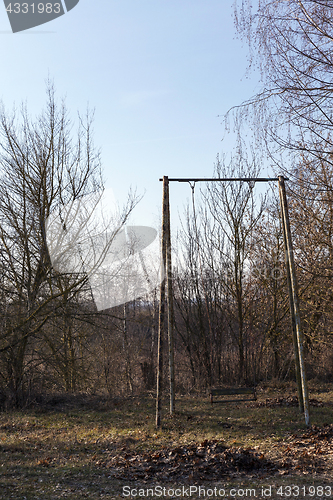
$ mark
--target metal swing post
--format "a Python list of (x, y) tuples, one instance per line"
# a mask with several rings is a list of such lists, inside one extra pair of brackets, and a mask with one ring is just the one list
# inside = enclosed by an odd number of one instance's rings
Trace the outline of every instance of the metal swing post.
[[(301, 326), (297, 281), (294, 259), (289, 216), (284, 177), (280, 175), (278, 179), (279, 185), (279, 190), (281, 207), (283, 231), (284, 235), (285, 251), (288, 285), (292, 320), (293, 336), (296, 331), (296, 339), (294, 339), (295, 351), (296, 373), (299, 392), (299, 396), (300, 410), (303, 406), (306, 426), (310, 426), (309, 403), (308, 390), (304, 358), (303, 339), (303, 334)], [(300, 385), (302, 390), (300, 395)]]
[(174, 414), (175, 402), (174, 377), (174, 352), (173, 329), (173, 304), (172, 281), (171, 254), (170, 219), (169, 200), (169, 181), (167, 176), (163, 176), (163, 197), (162, 220), (161, 253), (161, 277), (160, 294), (159, 317), (158, 340), (157, 375), (156, 410), (156, 427), (160, 428), (161, 424), (162, 402), (163, 366), (163, 348), (165, 332), (166, 314), (165, 310), (167, 305), (167, 322), (169, 353), (170, 389), (170, 414)]

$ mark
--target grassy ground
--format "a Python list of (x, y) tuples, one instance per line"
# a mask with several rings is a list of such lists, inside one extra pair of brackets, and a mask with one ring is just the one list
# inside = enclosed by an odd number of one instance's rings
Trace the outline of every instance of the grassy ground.
[[(257, 498), (333, 498), (332, 460), (333, 448), (330, 438), (322, 438), (323, 444), (319, 450), (316, 436), (302, 444), (300, 436), (306, 431), (303, 417), (295, 406), (277, 406), (278, 398), (296, 395), (292, 387), (281, 387), (277, 389), (262, 388), (257, 396), (261, 405), (243, 403), (211, 406), (208, 397), (178, 397), (175, 417), (169, 417), (166, 400), (161, 431), (155, 429), (155, 400), (150, 396), (111, 400), (100, 398), (55, 398), (25, 411), (0, 413), (0, 499), (30, 500), (83, 499), (110, 499), (142, 497), (169, 498), (220, 498), (225, 488), (224, 498), (253, 498), (255, 493)], [(128, 479), (134, 457), (140, 455), (140, 461), (158, 457), (159, 450), (171, 450), (186, 446), (197, 446), (208, 441), (220, 443), (231, 448), (253, 449), (274, 461), (294, 460), (294, 467), (272, 471), (264, 469), (257, 475), (243, 473), (224, 475), (219, 482), (191, 481), (191, 477), (178, 476), (175, 482), (155, 480), (153, 472), (148, 480)], [(329, 386), (312, 387), (311, 397), (324, 403), (323, 407), (311, 407), (311, 423), (319, 427), (333, 423), (333, 392)], [(307, 467), (297, 466), (298, 454), (308, 457)], [(207, 489), (217, 487), (216, 491), (194, 491), (200, 486)], [(147, 491), (157, 485), (168, 488), (164, 490)], [(314, 467), (314, 458), (319, 457), (320, 466)], [(288, 490), (288, 486), (297, 485), (299, 489)], [(121, 463), (114, 457), (124, 457)]]

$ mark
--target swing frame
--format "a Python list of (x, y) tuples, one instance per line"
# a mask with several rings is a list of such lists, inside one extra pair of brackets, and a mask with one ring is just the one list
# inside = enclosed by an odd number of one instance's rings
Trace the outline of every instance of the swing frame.
[(303, 334), (301, 326), (298, 291), (293, 250), (287, 200), (284, 182), (289, 180), (282, 175), (274, 178), (171, 178), (164, 176), (159, 181), (163, 182), (162, 228), (161, 249), (162, 277), (160, 289), (159, 327), (158, 332), (157, 371), (156, 406), (156, 427), (161, 428), (162, 390), (163, 346), (165, 323), (165, 313), (167, 309), (167, 327), (169, 346), (170, 392), (170, 414), (174, 414), (175, 404), (174, 377), (173, 328), (173, 307), (171, 249), (169, 196), (169, 182), (195, 183), (200, 182), (278, 182), (285, 254), (286, 268), (294, 348), (299, 404), (300, 412), (304, 414), (306, 427), (310, 426), (309, 400), (303, 349)]

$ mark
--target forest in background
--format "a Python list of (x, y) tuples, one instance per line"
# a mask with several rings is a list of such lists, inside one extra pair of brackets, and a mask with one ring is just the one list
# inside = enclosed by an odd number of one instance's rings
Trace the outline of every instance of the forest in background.
[[(25, 406), (51, 392), (106, 392), (114, 396), (155, 390), (159, 295), (157, 289), (148, 296), (106, 311), (96, 312), (87, 275), (62, 274), (53, 270), (46, 242), (45, 225), (50, 213), (69, 202), (103, 187), (101, 162), (92, 140), (91, 115), (81, 117), (76, 137), (64, 103), (57, 102), (53, 88), (49, 83), (46, 108), (34, 121), (24, 107), (19, 117), (8, 113), (2, 106), (0, 116), (0, 254), (0, 405), (4, 408)], [(297, 274), (308, 379), (333, 380), (332, 312), (333, 207), (332, 116), (333, 76), (333, 10), (328, 0), (260, 0), (255, 8), (247, 0), (235, 2), (235, 22), (239, 35), (249, 42), (249, 65), (258, 65), (262, 75), (262, 91), (238, 108), (229, 112), (226, 122), (234, 124), (239, 141), (231, 158), (217, 157), (215, 177), (257, 177), (262, 164), (272, 164), (276, 174), (288, 176), (287, 191)], [(182, 228), (172, 234), (176, 392), (205, 391), (217, 384), (253, 384), (269, 380), (295, 380), (295, 369), (277, 187), (273, 185), (260, 198), (253, 183), (215, 183), (193, 189), (193, 199), (182, 217)], [(115, 234), (124, 226), (137, 200), (131, 194), (114, 228)], [(251, 131), (250, 147), (244, 140), (245, 131)]]

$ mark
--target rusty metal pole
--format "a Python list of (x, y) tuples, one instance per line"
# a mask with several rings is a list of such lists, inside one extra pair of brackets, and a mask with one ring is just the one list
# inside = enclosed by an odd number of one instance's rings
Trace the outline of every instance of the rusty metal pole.
[(286, 267), (286, 273), (288, 290), (290, 310), (291, 316), (291, 323), (293, 340), (295, 359), (295, 366), (297, 386), (299, 403), (299, 407), (300, 413), (304, 413), (304, 405), (302, 385), (301, 378), (300, 365), (298, 345), (296, 328), (295, 311), (293, 299), (293, 295), (291, 282), (290, 267), (290, 262), (287, 241), (287, 235), (284, 212), (283, 197), (282, 190), (279, 185), (280, 202), (282, 222), (283, 235), (285, 255)]
[(162, 397), (163, 369), (163, 349), (165, 325), (165, 310), (166, 268), (167, 231), (167, 219), (166, 215), (167, 211), (168, 191), (168, 176), (163, 176), (163, 194), (162, 217), (161, 253), (161, 275), (160, 294), (159, 315), (158, 338), (157, 369), (156, 407), (156, 427), (160, 429), (161, 423)]
[(304, 358), (303, 339), (303, 335), (301, 327), (299, 303), (298, 298), (297, 282), (294, 259), (291, 235), (290, 225), (284, 179), (284, 176), (279, 176), (279, 190), (281, 205), (282, 216), (285, 234), (287, 258), (287, 267), (289, 263), (292, 298), (292, 309), (294, 312), (295, 327), (296, 331), (300, 373), (304, 408), (305, 423), (308, 427), (310, 425), (309, 404), (308, 391)]
[(175, 408), (175, 388), (174, 365), (174, 341), (173, 318), (173, 298), (172, 275), (171, 248), (170, 212), (169, 199), (169, 183), (166, 176), (166, 180), (165, 207), (166, 243), (166, 264), (167, 274), (166, 278), (167, 282), (167, 301), (168, 313), (167, 317), (168, 331), (169, 363), (169, 373), (170, 395), (170, 415), (173, 415)]

